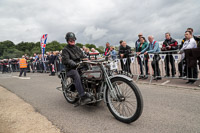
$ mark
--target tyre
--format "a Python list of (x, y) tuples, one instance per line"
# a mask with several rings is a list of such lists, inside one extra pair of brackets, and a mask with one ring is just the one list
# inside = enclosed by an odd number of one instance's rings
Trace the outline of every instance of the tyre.
[(79, 99), (77, 96), (78, 96), (78, 93), (73, 82), (73, 79), (69, 77), (67, 77), (62, 83), (62, 87), (64, 98), (65, 96), (66, 101), (72, 104), (76, 103)]
[(119, 98), (113, 98), (112, 96), (109, 88), (107, 88), (106, 93), (106, 100), (109, 110), (116, 119), (122, 122), (126, 123), (130, 123), (135, 121), (141, 116), (143, 109), (143, 101), (142, 96), (139, 90), (139, 89), (133, 82), (121, 77), (117, 77), (110, 80), (114, 88), (118, 88), (119, 95), (117, 97)]

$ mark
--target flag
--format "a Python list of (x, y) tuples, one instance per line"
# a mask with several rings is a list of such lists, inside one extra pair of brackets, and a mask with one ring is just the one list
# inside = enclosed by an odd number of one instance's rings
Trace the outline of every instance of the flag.
[(46, 45), (47, 38), (48, 34), (44, 34), (41, 38), (40, 45), (41, 45), (42, 59), (45, 71), (46, 71), (46, 67), (44, 61), (44, 56)]
[(41, 38), (40, 45), (41, 45), (42, 55), (44, 58), (44, 54), (46, 46), (46, 42), (48, 34), (44, 34)]

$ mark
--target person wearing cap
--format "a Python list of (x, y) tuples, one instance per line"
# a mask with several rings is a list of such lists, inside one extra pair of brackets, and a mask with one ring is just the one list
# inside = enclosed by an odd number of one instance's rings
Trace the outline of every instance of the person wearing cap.
[(135, 47), (136, 49), (134, 50), (139, 51), (137, 50), (138, 46), (139, 44), (140, 46), (140, 38), (143, 37), (143, 34), (141, 33), (138, 34), (138, 39), (135, 43)]
[(21, 59), (19, 61), (20, 69), (20, 73), (19, 77), (21, 77), (24, 72), (24, 77), (26, 77), (26, 76), (27, 62), (24, 55), (23, 55)]

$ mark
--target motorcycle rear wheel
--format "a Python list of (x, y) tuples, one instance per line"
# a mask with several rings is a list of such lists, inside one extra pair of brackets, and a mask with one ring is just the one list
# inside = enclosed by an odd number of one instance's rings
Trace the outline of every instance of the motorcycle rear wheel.
[(77, 96), (78, 94), (77, 90), (74, 85), (73, 80), (72, 78), (68, 77), (67, 76), (66, 81), (63, 82), (62, 85), (63, 94), (67, 102), (68, 102), (72, 104), (76, 103), (79, 99)]

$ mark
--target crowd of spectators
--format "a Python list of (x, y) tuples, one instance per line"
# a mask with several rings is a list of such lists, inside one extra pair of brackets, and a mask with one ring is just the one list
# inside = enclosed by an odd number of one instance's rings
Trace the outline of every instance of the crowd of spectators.
[[(131, 47), (127, 45), (126, 41), (121, 40), (117, 52), (114, 46), (110, 46), (109, 42), (106, 43), (106, 47), (104, 53), (100, 54), (94, 47), (90, 49), (84, 46), (81, 49), (84, 54), (91, 60), (101, 58), (102, 56), (106, 56), (113, 60), (120, 59), (121, 65), (122, 70), (126, 72), (131, 72), (130, 64), (131, 62), (130, 58), (134, 52), (140, 69), (140, 74), (139, 78), (147, 79), (150, 74), (149, 71), (151, 69), (149, 66), (149, 55), (154, 54), (152, 62), (151, 60), (151, 65), (153, 69), (153, 75), (155, 80), (162, 80), (161, 73), (159, 64), (160, 58), (159, 54), (165, 52), (166, 56), (164, 60), (165, 66), (165, 73), (166, 73), (164, 77), (175, 77), (176, 73), (175, 60), (172, 54), (177, 54), (177, 53), (181, 55), (181, 59), (178, 65), (179, 77), (187, 76), (188, 78), (192, 78), (186, 83), (194, 83), (198, 77), (197, 64), (193, 65), (194, 66), (188, 68), (188, 64), (186, 59), (185, 50), (200, 47), (200, 37), (193, 35), (193, 28), (188, 28), (185, 33), (185, 38), (181, 41), (181, 45), (179, 46), (177, 41), (171, 37), (171, 33), (165, 33), (165, 38), (160, 49), (159, 44), (154, 38), (153, 35), (149, 35), (146, 40), (142, 33), (138, 33), (138, 39), (135, 43), (135, 51), (131, 49)], [(43, 59), (41, 54), (35, 54), (31, 57), (25, 55), (28, 64), (27, 71), (30, 72), (49, 72), (51, 77), (53, 74), (54, 76), (57, 71), (61, 71), (65, 67), (62, 65), (62, 61), (61, 57), (62, 51), (56, 51), (52, 52), (46, 52)], [(19, 58), (14, 58), (12, 59), (6, 59), (0, 60), (0, 70), (2, 73), (19, 71)], [(171, 67), (171, 72), (169, 71)]]

